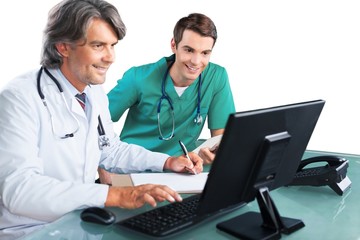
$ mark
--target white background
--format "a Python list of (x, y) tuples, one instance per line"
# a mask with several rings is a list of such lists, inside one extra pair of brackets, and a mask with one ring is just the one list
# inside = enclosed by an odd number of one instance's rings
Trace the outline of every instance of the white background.
[[(201, 12), (212, 18), (218, 28), (218, 40), (214, 49), (211, 61), (227, 68), (234, 97), (237, 111), (247, 110), (318, 99), (323, 99), (327, 101), (307, 149), (360, 154), (359, 139), (360, 127), (359, 100), (360, 58), (360, 1), (335, 0), (303, 0), (299, 1), (281, 0), (244, 1), (186, 0), (179, 1), (161, 0), (112, 0), (111, 2), (117, 7), (128, 29), (126, 37), (116, 47), (117, 60), (110, 69), (104, 86), (107, 92), (115, 86), (116, 82), (129, 67), (155, 61), (164, 56), (171, 55), (170, 42), (174, 25), (178, 19), (193, 12)], [(45, 26), (49, 9), (59, 1), (55, 0), (37, 1), (20, 0), (2, 2), (0, 18), (1, 35), (0, 39), (1, 53), (1, 71), (0, 88), (17, 75), (33, 68), (38, 68), (42, 39), (42, 32)], [(209, 137), (208, 129), (204, 129), (202, 137)], [(116, 124), (116, 132), (120, 131), (122, 123)]]

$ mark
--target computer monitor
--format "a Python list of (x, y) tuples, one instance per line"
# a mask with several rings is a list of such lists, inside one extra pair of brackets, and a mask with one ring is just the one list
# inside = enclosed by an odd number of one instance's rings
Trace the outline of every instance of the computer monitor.
[(277, 238), (283, 233), (292, 233), (305, 225), (301, 220), (283, 217), (279, 213), (270, 195), (270, 191), (288, 184), (292, 181), (325, 103), (324, 99), (312, 101), (236, 113), (230, 115), (215, 159), (210, 170), (201, 198), (207, 198), (205, 202), (200, 201), (199, 212), (204, 214), (221, 209), (225, 209), (243, 202), (249, 202), (257, 199), (261, 213), (250, 212), (218, 224), (219, 229), (241, 238), (248, 239), (267, 239), (273, 237)]

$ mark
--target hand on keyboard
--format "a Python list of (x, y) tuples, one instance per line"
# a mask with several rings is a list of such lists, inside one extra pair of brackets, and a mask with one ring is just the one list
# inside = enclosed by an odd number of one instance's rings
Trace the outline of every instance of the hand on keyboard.
[(110, 186), (107, 198), (105, 205), (107, 207), (118, 207), (122, 208), (133, 209), (141, 207), (147, 203), (156, 208), (157, 202), (170, 201), (168, 202), (182, 201), (181, 196), (177, 192), (166, 186), (162, 185), (148, 184), (141, 185), (132, 187), (118, 187)]

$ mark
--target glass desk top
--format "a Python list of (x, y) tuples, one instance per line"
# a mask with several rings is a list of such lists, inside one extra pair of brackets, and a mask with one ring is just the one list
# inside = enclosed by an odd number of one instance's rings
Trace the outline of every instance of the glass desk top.
[[(349, 160), (349, 167), (347, 171), (347, 175), (352, 183), (350, 189), (346, 190), (342, 196), (338, 195), (328, 186), (315, 187), (311, 186), (298, 186), (282, 187), (270, 192), (271, 197), (272, 197), (281, 216), (301, 219), (306, 226), (289, 235), (282, 234), (282, 239), (349, 239), (360, 240), (360, 219), (359, 215), (360, 211), (360, 187), (358, 183), (360, 182), (360, 156), (356, 155), (343, 154), (314, 151), (306, 151), (304, 158), (320, 155), (337, 155), (342, 156)], [(82, 222), (80, 218), (80, 211), (74, 211), (51, 223), (39, 230), (34, 232), (21, 239), (32, 240), (65, 240), (100, 239), (104, 240), (139, 239), (148, 239), (144, 237), (120, 230), (115, 225), (105, 226), (89, 223)], [(233, 212), (203, 223), (169, 238), (173, 239), (237, 239), (228, 234), (217, 229), (216, 224), (249, 211), (259, 211), (256, 200)], [(149, 205), (136, 210), (127, 210), (116, 208), (108, 208), (116, 214), (118, 221), (144, 211), (152, 209)]]

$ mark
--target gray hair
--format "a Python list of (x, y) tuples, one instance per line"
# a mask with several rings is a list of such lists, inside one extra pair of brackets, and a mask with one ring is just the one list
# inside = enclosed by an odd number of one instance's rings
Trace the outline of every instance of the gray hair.
[(103, 0), (64, 0), (52, 8), (49, 13), (47, 26), (44, 31), (43, 46), (40, 63), (45, 67), (50, 68), (60, 67), (63, 64), (62, 57), (57, 50), (55, 45), (58, 43), (66, 43), (73, 44), (81, 39), (86, 40), (86, 34), (89, 23), (95, 18), (102, 19), (111, 25), (119, 40), (124, 39), (126, 32), (126, 28), (116, 8), (111, 4)]

